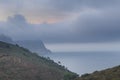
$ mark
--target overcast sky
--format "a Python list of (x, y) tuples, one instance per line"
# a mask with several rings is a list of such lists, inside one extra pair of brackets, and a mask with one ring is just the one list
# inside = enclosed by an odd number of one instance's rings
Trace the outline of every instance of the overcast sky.
[(0, 34), (4, 34), (9, 36), (13, 38), (15, 40), (28, 40), (26, 39), (33, 40), (38, 40), (40, 39), (47, 43), (75, 43), (102, 42), (113, 42), (120, 41), (120, 0), (0, 0)]

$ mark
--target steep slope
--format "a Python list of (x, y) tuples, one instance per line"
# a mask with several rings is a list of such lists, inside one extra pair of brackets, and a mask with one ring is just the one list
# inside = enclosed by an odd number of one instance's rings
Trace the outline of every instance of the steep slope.
[(76, 78), (77, 76), (76, 74), (71, 72), (68, 70), (63, 66), (59, 65), (53, 61), (48, 58), (41, 57), (34, 53), (32, 53), (28, 50), (24, 48), (20, 47), (18, 46), (20, 45), (14, 45), (3, 42), (0, 41), (0, 80), (72, 80)]
[(101, 71), (95, 71), (94, 73), (90, 74), (85, 74), (81, 76), (78, 80), (120, 80), (120, 66), (116, 66), (118, 67), (111, 68)]
[(0, 34), (0, 41), (6, 42), (9, 43), (14, 43), (14, 41), (9, 37), (3, 34)]
[(36, 52), (42, 54), (51, 53), (51, 51), (46, 48), (44, 44), (41, 40), (24, 40), (22, 41), (17, 41), (18, 44), (34, 52)]
[(13, 41), (12, 38), (3, 34), (0, 34), (0, 41), (4, 41), (3, 42), (15, 44), (15, 43), (19, 44), (19, 45), (24, 47), (32, 51), (33, 52), (41, 53), (42, 54), (51, 53), (51, 51), (46, 48), (44, 44), (41, 40), (29, 40), (17, 41)]

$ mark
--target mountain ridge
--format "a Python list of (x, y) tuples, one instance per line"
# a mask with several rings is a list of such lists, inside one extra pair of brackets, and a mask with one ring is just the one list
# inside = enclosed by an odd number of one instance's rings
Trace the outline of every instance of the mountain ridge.
[(120, 80), (120, 65), (112, 68), (110, 68), (100, 71), (96, 71), (90, 74), (87, 73), (83, 75), (78, 79), (76, 80)]
[(10, 37), (3, 34), (0, 34), (0, 41), (13, 44), (17, 44), (15, 43), (19, 44), (19, 45), (24, 47), (32, 51), (33, 52), (42, 53), (39, 55), (43, 55), (48, 53), (52, 53), (50, 50), (45, 47), (44, 43), (40, 40), (25, 40), (19, 41), (15, 41)]
[(41, 53), (39, 52), (43, 53), (41, 55), (49, 53), (53, 53), (48, 49), (47, 49), (43, 42), (40, 40), (24, 40), (20, 41), (17, 41), (15, 42), (22, 46), (32, 51), (33, 52)]
[(30, 52), (29, 50), (19, 46), (19, 45), (16, 44), (16, 45), (11, 44), (3, 42), (0, 41), (0, 80), (71, 80), (75, 79), (78, 75), (70, 71), (63, 66), (56, 63), (52, 60), (49, 58), (47, 58), (39, 56), (35, 53)]

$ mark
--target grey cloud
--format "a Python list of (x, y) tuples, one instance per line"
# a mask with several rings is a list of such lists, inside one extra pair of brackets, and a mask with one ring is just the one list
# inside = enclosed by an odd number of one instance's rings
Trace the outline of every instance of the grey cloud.
[(15, 40), (26, 40), (33, 39), (31, 40), (42, 39), (44, 41), (51, 42), (51, 41), (53, 42), (64, 41), (64, 38), (68, 38), (65, 36), (69, 36), (67, 35), (71, 32), (70, 31), (67, 26), (65, 28), (65, 24), (59, 23), (61, 24), (31, 24), (27, 23), (23, 16), (21, 15), (16, 15), (7, 19), (9, 20), (6, 22), (1, 22), (0, 25), (0, 30), (1, 34), (9, 35), (11, 37)]
[[(77, 19), (70, 22), (66, 22), (69, 23), (73, 22), (72, 23), (72, 25), (66, 25), (68, 26), (63, 25), (63, 26), (68, 28), (68, 31), (64, 32), (62, 32), (66, 35), (62, 35), (62, 34), (56, 37), (52, 37), (53, 42), (54, 41), (63, 42), (101, 42), (116, 41), (120, 41), (120, 15), (119, 17), (120, 12), (117, 6), (113, 7), (114, 8), (108, 9), (108, 8), (98, 10), (98, 13), (94, 12), (91, 12), (85, 13), (79, 16)], [(72, 29), (73, 29), (73, 31), (69, 31)], [(63, 29), (65, 28), (60, 28)], [(60, 33), (59, 31), (58, 33)]]
[[(90, 41), (111, 41), (118, 40), (120, 39), (119, 34), (120, 36), (120, 25), (119, 20), (120, 22), (120, 15), (119, 17), (120, 11), (116, 10), (118, 11), (114, 10), (110, 10), (110, 11), (105, 9), (105, 12), (103, 9), (103, 12), (99, 15), (96, 16), (95, 14), (91, 15), (90, 14), (90, 13), (86, 15), (85, 15), (79, 16), (81, 17), (77, 19), (75, 25), (76, 27), (77, 25), (76, 30), (77, 30), (76, 33), (81, 39), (82, 34), (83, 36), (83, 40), (86, 40), (84, 39), (85, 37), (88, 41), (92, 40)], [(90, 16), (86, 16), (88, 15)]]
[(119, 5), (120, 1), (118, 0), (58, 0), (60, 1), (54, 0), (50, 0), (50, 2), (52, 5), (53, 9), (60, 11), (67, 12), (71, 12), (83, 10), (83, 8), (87, 8), (85, 7), (92, 8), (102, 8), (111, 7), (112, 4), (112, 6), (115, 5)]
[(24, 27), (28, 25), (28, 24), (25, 18), (23, 18), (25, 17), (19, 14), (17, 14), (15, 15), (11, 17), (12, 16), (8, 17), (7, 22), (9, 25), (9, 26), (20, 27)]
[[(47, 12), (49, 12), (49, 8), (51, 11), (50, 11), (52, 14), (52, 11), (57, 11), (54, 13), (57, 17), (58, 16), (57, 13), (62, 14), (60, 13), (66, 14), (67, 11), (67, 14), (76, 13), (78, 14), (76, 15), (72, 15), (68, 17), (70, 18), (65, 21), (59, 23), (51, 24), (31, 24), (27, 23), (26, 19), (21, 15), (16, 15), (12, 17), (9, 17), (7, 22), (0, 22), (0, 32), (8, 35), (14, 38), (14, 40), (31, 39), (40, 39), (44, 41), (45, 42), (68, 42), (99, 42), (116, 41), (116, 40), (120, 41), (120, 25), (119, 20), (120, 22), (120, 15), (119, 17), (120, 12), (119, 7), (120, 2), (117, 0), (109, 0), (104, 1), (92, 0), (91, 1), (85, 0), (68, 0), (64, 1), (64, 4), (62, 1), (64, 0), (59, 1), (51, 0), (47, 0), (47, 2), (42, 2), (45, 4), (50, 4), (48, 5), (44, 5), (41, 7), (45, 7)], [(70, 17), (75, 17), (73, 16), (78, 16), (74, 19), (73, 19)], [(87, 10), (86, 8), (84, 8), (85, 6), (89, 8), (91, 8)], [(80, 10), (82, 11), (79, 13), (75, 12)], [(9, 23), (13, 24), (12, 25), (11, 27)], [(49, 7), (48, 9), (46, 8)], [(35, 8), (34, 6), (33, 8)], [(28, 9), (27, 7), (26, 9)], [(82, 10), (80, 9), (84, 9)], [(50, 1), (52, 2), (49, 2)]]
[[(94, 14), (89, 15), (91, 13), (82, 15), (75, 20), (76, 21), (71, 21), (73, 22), (72, 24), (74, 25), (69, 24), (70, 22), (68, 21), (60, 23), (54, 24), (28, 24), (25, 19), (24, 16), (20, 15), (15, 15), (14, 17), (10, 17), (10, 19), (5, 23), (1, 22), (0, 31), (1, 32), (4, 34), (8, 35), (12, 37), (16, 40), (25, 40), (30, 39), (35, 40), (33, 39), (37, 40), (41, 39), (42, 40), (45, 42), (50, 42), (54, 43), (63, 42), (61, 43), (68, 42), (73, 42), (71, 43), (78, 42), (99, 42), (114, 41), (118, 40), (119, 42), (120, 38), (119, 36), (120, 34), (120, 22), (119, 24), (120, 19), (119, 15), (119, 11), (117, 11), (118, 15), (117, 16), (115, 11), (110, 13), (113, 15), (106, 15), (111, 12), (110, 11), (108, 12), (103, 11), (104, 13), (100, 15), (95, 16)], [(10, 26), (9, 23), (10, 22), (15, 26)], [(18, 26), (22, 24), (24, 26), (20, 27), (22, 26)], [(13, 24), (18, 23), (15, 25)], [(115, 12), (115, 15), (112, 14), (114, 14)]]
[(0, 5), (1, 3), (4, 7), (7, 13), (6, 14), (8, 13), (9, 15), (9, 13), (18, 14), (20, 13), (26, 16), (30, 16), (29, 17), (32, 15), (33, 16), (39, 16), (40, 18), (44, 16), (45, 17), (63, 17), (72, 16), (69, 14), (72, 14), (77, 12), (81, 12), (81, 11), (85, 9), (83, 8), (94, 8), (92, 9), (96, 8), (100, 9), (103, 8), (101, 9), (108, 8), (112, 8), (112, 7), (120, 4), (120, 1), (118, 0), (1, 0), (0, 3), (1, 1)]

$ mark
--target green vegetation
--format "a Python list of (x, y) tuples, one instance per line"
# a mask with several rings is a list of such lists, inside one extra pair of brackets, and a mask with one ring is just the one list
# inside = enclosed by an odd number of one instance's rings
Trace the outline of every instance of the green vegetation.
[(78, 80), (120, 80), (120, 66), (116, 66), (118, 67), (111, 68), (101, 71), (96, 71), (91, 74), (85, 74), (81, 76)]
[(0, 42), (0, 80), (120, 80), (120, 66), (119, 66), (112, 68), (107, 69), (102, 71), (96, 71), (91, 74), (87, 74), (89, 73), (82, 75), (79, 79), (77, 74), (70, 71), (65, 67), (61, 65), (61, 62), (56, 63), (48, 57), (47, 58), (40, 56), (35, 53), (30, 52), (29, 50), (19, 46), (18, 44), (14, 45), (2, 42)]
[(78, 75), (72, 72), (71, 72), (63, 66), (60, 66), (62, 65), (56, 63), (52, 60), (49, 58), (47, 58), (39, 56), (35, 53), (30, 52), (28, 49), (23, 48), (16, 44), (17, 45), (7, 44), (9, 43), (0, 42), (0, 80), (73, 80), (78, 77)]
[(67, 73), (64, 75), (64, 80), (75, 80), (77, 78), (79, 78), (77, 77), (79, 76), (74, 73), (69, 73), (71, 72)]

